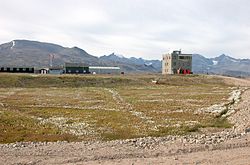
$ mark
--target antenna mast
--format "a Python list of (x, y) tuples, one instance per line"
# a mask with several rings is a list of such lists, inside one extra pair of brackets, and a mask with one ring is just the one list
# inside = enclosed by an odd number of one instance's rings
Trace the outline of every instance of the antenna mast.
[(49, 54), (49, 66), (52, 67), (53, 67), (53, 63), (54, 57), (56, 55), (52, 54)]

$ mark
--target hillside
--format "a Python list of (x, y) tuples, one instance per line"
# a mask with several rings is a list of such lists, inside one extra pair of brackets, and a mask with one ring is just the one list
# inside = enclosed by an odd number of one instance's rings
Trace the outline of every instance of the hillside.
[(119, 66), (123, 71), (130, 72), (159, 72), (159, 66), (160, 62), (158, 60), (158, 69), (150, 65), (148, 66), (143, 63), (133, 62), (134, 59), (122, 61), (123, 60), (112, 60), (111, 58), (116, 55), (104, 56), (100, 58), (89, 54), (85, 51), (77, 47), (69, 48), (63, 47), (59, 45), (48, 43), (34, 41), (22, 40), (16, 40), (0, 45), (0, 66), (22, 66), (49, 67), (49, 60), (50, 54), (54, 55), (53, 66), (62, 66), (66, 62), (80, 62), (88, 64), (91, 66)]
[(193, 69), (194, 73), (203, 73), (216, 74), (234, 76), (250, 76), (250, 60), (248, 59), (236, 59), (229, 56), (223, 54), (217, 57), (213, 58), (206, 58), (201, 55), (195, 54), (193, 56)]
[(66, 62), (75, 62), (82, 61), (84, 58), (84, 62), (89, 63), (95, 65), (99, 64), (99, 62), (98, 58), (90, 55), (86, 52), (83, 50), (76, 47), (70, 48), (66, 48), (55, 44), (38, 42), (36, 41), (18, 40), (14, 40), (14, 41), (0, 45), (0, 58), (1, 56), (0, 65), (3, 66), (29, 66), (44, 67), (49, 66), (49, 56), (50, 54), (54, 54), (54, 65), (63, 65), (65, 61)]
[[(142, 58), (137, 58), (133, 57), (129, 58), (113, 53), (109, 55), (98, 57), (89, 54), (84, 50), (77, 47), (69, 48), (54, 44), (34, 41), (22, 40), (15, 40), (10, 42), (0, 45), (0, 66), (24, 66), (45, 67), (49, 67), (49, 57), (51, 54), (54, 55), (53, 66), (62, 66), (66, 62), (80, 62), (89, 64), (91, 66), (119, 66), (122, 71), (133, 73), (161, 73), (161, 60), (146, 60)], [(204, 73), (225, 75), (234, 76), (250, 76), (250, 59), (236, 59), (231, 57), (224, 54), (214, 58), (207, 58), (203, 56), (198, 54), (193, 54), (193, 73)]]
[(113, 53), (109, 55), (106, 55), (102, 56), (99, 58), (103, 61), (109, 61), (111, 65), (118, 66), (119, 66), (129, 72), (161, 72), (161, 61), (159, 60), (145, 60), (141, 58), (134, 58), (136, 57), (127, 58), (123, 56), (117, 55)]

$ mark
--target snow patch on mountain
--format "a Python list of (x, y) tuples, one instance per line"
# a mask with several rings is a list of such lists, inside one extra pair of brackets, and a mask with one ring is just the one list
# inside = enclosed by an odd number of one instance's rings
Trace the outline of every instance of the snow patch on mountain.
[(124, 58), (124, 56), (120, 54), (115, 54), (114, 52), (114, 55), (120, 58)]
[(13, 39), (11, 49), (13, 49), (15, 45), (15, 41)]
[(151, 62), (143, 64), (146, 66), (152, 66), (154, 64)]
[(234, 59), (229, 59), (233, 62), (238, 62), (238, 61)]
[(217, 65), (218, 63), (218, 61), (213, 60), (212, 63), (213, 61), (213, 65)]

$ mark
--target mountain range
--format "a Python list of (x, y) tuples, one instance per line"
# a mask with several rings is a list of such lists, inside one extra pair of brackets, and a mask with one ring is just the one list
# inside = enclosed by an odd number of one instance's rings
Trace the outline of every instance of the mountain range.
[[(69, 48), (54, 44), (35, 41), (23, 40), (13, 40), (13, 41), (6, 43), (0, 45), (0, 66), (21, 66), (48, 67), (50, 63), (50, 56), (53, 55), (53, 66), (62, 66), (66, 62), (80, 62), (85, 63), (91, 66), (119, 66), (123, 72), (140, 73), (144, 72), (149, 73), (161, 73), (161, 60), (146, 60), (142, 58), (137, 58), (133, 57), (129, 58), (113, 53), (109, 55), (106, 55), (99, 57), (94, 56), (89, 54), (84, 50), (80, 48), (76, 47)], [(193, 73), (202, 73), (217, 74), (235, 76), (250, 76), (250, 59), (236, 59), (231, 57), (224, 54), (214, 58), (207, 58), (201, 55), (197, 54), (193, 54)]]
[(205, 58), (204, 56), (197, 54), (193, 54), (193, 69), (194, 73), (204, 73), (215, 74), (232, 76), (237, 77), (249, 77), (250, 75), (250, 59), (239, 59), (233, 58), (224, 54), (214, 58)]

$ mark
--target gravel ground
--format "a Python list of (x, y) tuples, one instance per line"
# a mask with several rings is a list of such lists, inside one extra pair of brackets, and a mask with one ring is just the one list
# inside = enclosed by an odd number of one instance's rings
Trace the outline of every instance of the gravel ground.
[[(221, 132), (213, 133), (196, 134), (185, 136), (169, 136), (157, 138), (152, 137), (104, 142), (77, 142), (71, 143), (65, 142), (43, 143), (36, 143), (32, 142), (7, 144), (0, 145), (0, 164), (131, 164), (212, 164), (249, 164), (250, 160), (250, 88), (244, 91), (241, 97), (241, 102), (234, 107), (235, 111), (228, 119), (236, 125), (233, 129), (222, 130)], [(227, 78), (226, 81), (239, 86), (250, 86), (250, 81), (246, 80), (240, 80), (233, 78)]]

